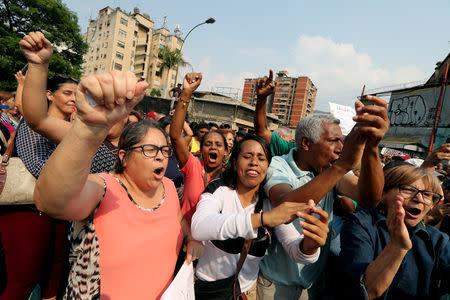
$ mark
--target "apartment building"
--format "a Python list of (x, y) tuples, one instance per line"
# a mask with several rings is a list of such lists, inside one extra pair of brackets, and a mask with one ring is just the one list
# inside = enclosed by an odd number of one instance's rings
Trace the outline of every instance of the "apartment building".
[(91, 20), (85, 35), (89, 48), (84, 60), (84, 75), (108, 72), (114, 70), (133, 71), (137, 77), (146, 79), (146, 75), (150, 64), (150, 53), (154, 22), (150, 18), (147, 14), (141, 14), (139, 9), (135, 8), (132, 14), (124, 12), (119, 8), (113, 9), (108, 6), (98, 12), (97, 20)]
[(159, 49), (166, 45), (171, 51), (178, 50), (182, 52), (183, 41), (181, 37), (181, 33), (177, 27), (174, 31), (174, 34), (170, 34), (169, 30), (163, 26), (162, 28), (153, 31), (152, 44), (150, 54), (150, 64), (147, 75), (150, 89), (155, 88), (164, 91), (168, 91), (175, 86), (177, 68), (175, 67), (169, 70), (166, 68), (162, 68), (162, 60), (159, 56)]
[[(283, 125), (291, 128), (295, 128), (300, 120), (305, 116), (313, 112), (314, 108), (317, 89), (309, 78), (305, 76), (299, 77), (289, 77), (287, 71), (279, 71), (275, 79), (275, 92), (271, 99), (268, 100), (267, 111), (277, 115)], [(248, 104), (255, 106), (256, 104), (256, 83), (259, 78), (245, 79), (242, 97), (242, 101)]]

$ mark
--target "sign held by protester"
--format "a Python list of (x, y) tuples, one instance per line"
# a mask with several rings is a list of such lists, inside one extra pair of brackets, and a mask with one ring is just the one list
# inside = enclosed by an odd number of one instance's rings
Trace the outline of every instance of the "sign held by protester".
[(342, 105), (335, 103), (329, 102), (330, 109), (330, 113), (333, 114), (336, 118), (340, 120), (340, 125), (342, 132), (343, 135), (345, 136), (349, 134), (355, 124), (355, 123), (352, 118), (352, 117), (356, 115), (355, 109), (353, 107)]

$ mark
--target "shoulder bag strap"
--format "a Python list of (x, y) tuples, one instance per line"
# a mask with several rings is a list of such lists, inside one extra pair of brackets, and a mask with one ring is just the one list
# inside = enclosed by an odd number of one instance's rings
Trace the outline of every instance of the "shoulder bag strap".
[(239, 261), (238, 261), (236, 270), (235, 275), (235, 280), (237, 280), (240, 270), (241, 270), (247, 255), (251, 246), (253, 242), (253, 239), (245, 239), (245, 241), (241, 252), (240, 255)]
[(246, 298), (245, 294), (237, 295), (237, 298), (235, 293), (236, 283), (238, 281), (238, 277), (240, 270), (241, 270), (248, 253), (251, 246), (253, 242), (253, 239), (245, 239), (245, 240), (240, 256), (237, 266), (234, 278), (233, 291), (233, 299), (238, 300), (236, 299), (241, 299), (242, 295), (244, 300)]

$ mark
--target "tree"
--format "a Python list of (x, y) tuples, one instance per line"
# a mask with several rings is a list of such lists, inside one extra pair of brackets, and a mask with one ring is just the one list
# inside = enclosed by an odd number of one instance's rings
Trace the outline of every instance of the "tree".
[(166, 46), (164, 45), (159, 49), (158, 56), (162, 61), (161, 68), (162, 70), (166, 69), (167, 71), (165, 82), (164, 87), (165, 85), (165, 96), (169, 89), (168, 85), (169, 73), (170, 69), (176, 69), (178, 65), (178, 64), (183, 67), (187, 65), (188, 63), (182, 58), (182, 54), (180, 50), (179, 49), (171, 50)]
[(16, 87), (16, 82), (14, 76), (15, 72), (23, 68), (26, 63), (26, 59), (21, 52), (18, 44), (24, 35), (32, 31), (42, 31), (45, 35), (52, 43), (54, 47), (54, 53), (49, 68), (49, 77), (59, 72), (79, 79), (82, 73), (81, 66), (83, 62), (83, 55), (87, 52), (88, 46), (80, 33), (80, 28), (78, 24), (78, 19), (75, 13), (69, 10), (61, 0), (1, 0), (0, 5), (0, 90), (14, 90)]
[(159, 89), (153, 88), (152, 87), (150, 94), (150, 96), (157, 97), (161, 97), (161, 91)]

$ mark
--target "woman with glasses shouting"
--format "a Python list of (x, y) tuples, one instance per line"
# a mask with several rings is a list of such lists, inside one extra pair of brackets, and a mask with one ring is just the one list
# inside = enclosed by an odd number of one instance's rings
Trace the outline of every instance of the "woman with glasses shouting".
[[(188, 241), (188, 263), (202, 254), (203, 246), (190, 238), (190, 227), (182, 219), (177, 193), (173, 183), (164, 176), (171, 150), (169, 146), (167, 133), (154, 122), (149, 120), (128, 124), (120, 138), (115, 169), (111, 173), (89, 174), (89, 170), (96, 151), (112, 126), (126, 117), (134, 106), (141, 100), (148, 85), (145, 81), (139, 83), (132, 72), (116, 72), (92, 76), (83, 79), (78, 87), (77, 102), (78, 115), (69, 131), (50, 158), (36, 184), (35, 201), (39, 209), (56, 218), (75, 221), (75, 229), (70, 238), (72, 243), (70, 257), (71, 268), (65, 295), (65, 299), (93, 299), (104, 296), (113, 299), (155, 299), (160, 297), (171, 281), (184, 233)], [(87, 90), (98, 105), (91, 106), (85, 98)]]
[(442, 198), (442, 191), (438, 180), (431, 172), (409, 165), (403, 165), (384, 170), (385, 183), (380, 206), (376, 208), (361, 207), (348, 217), (341, 234), (341, 255), (347, 281), (346, 286), (352, 281), (352, 287), (344, 290), (352, 292), (353, 299), (438, 299), (442, 295), (448, 293), (448, 285), (450, 278), (450, 245), (448, 236), (422, 221), (425, 216)]

